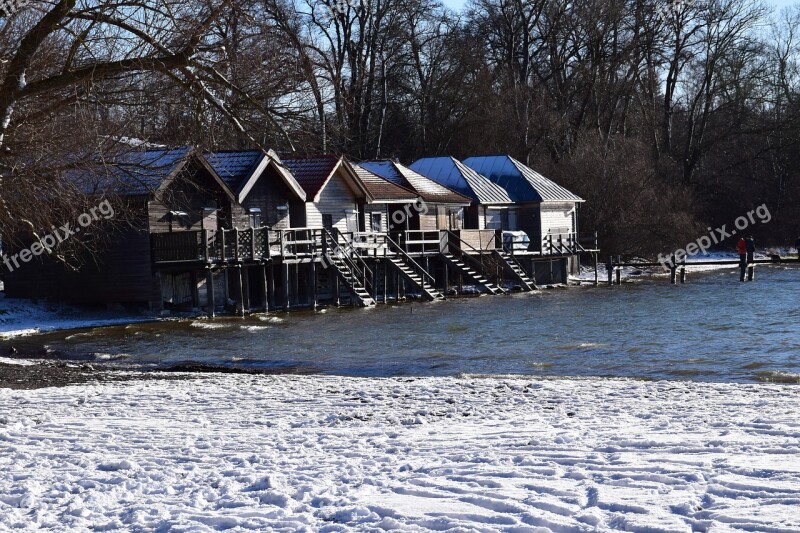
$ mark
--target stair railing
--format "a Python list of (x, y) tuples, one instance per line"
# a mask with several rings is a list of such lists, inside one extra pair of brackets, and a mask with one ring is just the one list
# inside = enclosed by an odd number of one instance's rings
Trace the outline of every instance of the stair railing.
[[(326, 246), (326, 254), (334, 254), (344, 262), (346, 266), (367, 291), (371, 293), (369, 290), (370, 282), (373, 274), (365, 262), (350, 244), (346, 245), (350, 249), (346, 249), (327, 229), (323, 229)], [(363, 268), (358, 265), (363, 265)]]
[(389, 249), (401, 257), (416, 273), (422, 277), (424, 283), (427, 277), (430, 281), (431, 286), (435, 286), (435, 278), (432, 276), (407, 253), (398, 243), (393, 240), (390, 236), (386, 235), (386, 242), (389, 247)]

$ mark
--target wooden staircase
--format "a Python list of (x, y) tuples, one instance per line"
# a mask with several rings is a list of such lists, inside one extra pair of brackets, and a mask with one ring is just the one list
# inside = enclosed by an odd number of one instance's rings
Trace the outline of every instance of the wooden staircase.
[(388, 262), (402, 277), (420, 290), (425, 298), (432, 301), (445, 298), (432, 284), (426, 282), (423, 276), (419, 274), (404, 261), (399, 254), (394, 256), (387, 256)]
[(506, 251), (495, 250), (495, 256), (501, 261), (520, 283), (523, 290), (529, 292), (534, 290), (538, 290), (538, 287), (533, 279), (528, 276), (528, 275), (514, 256)]
[(456, 268), (464, 274), (469, 279), (480, 287), (485, 292), (496, 295), (507, 293), (504, 289), (491, 282), (484, 274), (480, 273), (469, 266), (466, 263), (463, 259), (457, 257), (451, 253), (443, 253), (441, 254), (450, 265)]
[(332, 269), (340, 280), (350, 289), (351, 293), (358, 304), (363, 307), (367, 307), (377, 305), (374, 299), (370, 294), (366, 286), (367, 280), (372, 274), (367, 266), (359, 256), (338, 243), (336, 239), (326, 230), (324, 235), (327, 250), (324, 257), (323, 264)]
[(435, 288), (435, 279), (421, 266), (412, 258), (393, 240), (387, 235), (385, 239), (388, 264), (393, 268), (407, 281), (419, 289), (425, 298), (432, 301), (435, 300), (444, 299), (444, 295)]

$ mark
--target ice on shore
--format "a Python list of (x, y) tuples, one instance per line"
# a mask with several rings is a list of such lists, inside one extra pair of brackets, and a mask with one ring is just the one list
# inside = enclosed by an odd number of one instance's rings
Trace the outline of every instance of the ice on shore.
[(105, 311), (101, 310), (89, 311), (75, 308), (64, 305), (54, 305), (46, 303), (35, 303), (29, 300), (8, 299), (3, 292), (0, 292), (0, 340), (4, 340), (36, 334), (49, 331), (106, 326), (154, 320), (154, 317), (139, 315), (122, 311)]
[(800, 420), (796, 414), (800, 388), (771, 384), (723, 384), (586, 379), (465, 378), (363, 379), (334, 377), (225, 375), (188, 378), (184, 381), (144, 381), (29, 391), (0, 390), (0, 528), (177, 530), (268, 529), (298, 531), (401, 530), (424, 531), (800, 531)]

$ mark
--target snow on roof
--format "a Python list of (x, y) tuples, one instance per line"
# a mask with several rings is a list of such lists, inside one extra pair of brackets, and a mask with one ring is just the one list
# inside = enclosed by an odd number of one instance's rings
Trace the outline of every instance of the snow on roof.
[(478, 156), (465, 159), (463, 163), (505, 189), (515, 202), (543, 202), (554, 201), (583, 202), (583, 199), (540, 174), (508, 155), (499, 155), (495, 156)]
[(469, 197), (481, 204), (509, 204), (513, 202), (506, 191), (502, 188), (455, 158), (449, 156), (423, 158), (410, 165), (411, 169), (428, 178), (459, 193)]
[(374, 161), (359, 163), (360, 166), (402, 187), (415, 191), (424, 201), (429, 202), (467, 204), (471, 203), (471, 198), (456, 192), (396, 162), (395, 161)]

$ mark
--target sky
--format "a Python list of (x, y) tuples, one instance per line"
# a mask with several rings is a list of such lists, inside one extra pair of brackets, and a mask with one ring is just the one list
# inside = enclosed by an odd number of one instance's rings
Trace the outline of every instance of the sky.
[[(797, 3), (800, 3), (800, 0), (767, 0), (767, 2), (772, 4), (778, 7), (782, 7), (790, 5)], [(460, 9), (466, 4), (466, 0), (443, 0), (446, 5), (454, 9)]]

